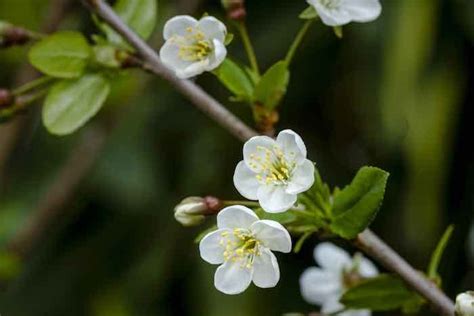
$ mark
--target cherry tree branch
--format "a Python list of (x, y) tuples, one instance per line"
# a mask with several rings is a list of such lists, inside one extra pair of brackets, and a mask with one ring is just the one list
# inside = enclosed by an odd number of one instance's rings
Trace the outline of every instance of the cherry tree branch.
[[(195, 106), (208, 115), (240, 140), (245, 141), (258, 134), (245, 124), (201, 88), (189, 80), (178, 79), (172, 72), (163, 65), (157, 53), (137, 35), (118, 17), (110, 6), (102, 0), (83, 0), (90, 10), (94, 12), (127, 40), (137, 51), (144, 60), (146, 65), (146, 70), (150, 71), (168, 81), (182, 94), (188, 98)], [(406, 282), (408, 286), (416, 291), (426, 299), (441, 315), (450, 316), (454, 315), (454, 306), (451, 300), (429, 280), (424, 277), (412, 267), (381, 239), (369, 230), (365, 230), (355, 241), (356, 246), (377, 260), (388, 269), (395, 272)]]
[(454, 315), (455, 308), (453, 303), (434, 283), (425, 278), (421, 272), (415, 270), (397, 253), (375, 234), (371, 230), (367, 229), (359, 235), (354, 242), (355, 246), (378, 261), (382, 265), (389, 270), (399, 275), (410, 287), (429, 301), (433, 309), (437, 311), (441, 315), (450, 316)]
[(176, 90), (186, 97), (199, 109), (221, 125), (240, 140), (244, 141), (253, 136), (258, 134), (249, 127), (200, 87), (191, 81), (177, 78), (171, 70), (164, 66), (155, 50), (151, 47), (126, 25), (122, 21), (108, 4), (101, 0), (84, 0), (87, 6), (119, 33), (134, 47), (144, 60), (147, 65), (148, 70), (168, 81)]

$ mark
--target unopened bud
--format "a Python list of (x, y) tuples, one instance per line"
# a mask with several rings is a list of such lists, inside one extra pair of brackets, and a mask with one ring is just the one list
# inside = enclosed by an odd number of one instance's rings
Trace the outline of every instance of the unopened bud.
[(179, 222), (184, 226), (196, 226), (200, 224), (204, 221), (206, 216), (215, 214), (219, 211), (222, 206), (220, 200), (214, 197), (210, 196), (203, 197), (188, 197), (183, 200), (175, 207), (174, 212), (175, 219)]
[(467, 291), (467, 292), (459, 294), (456, 298), (456, 308), (455, 308), (457, 316), (474, 316), (474, 291)]
[(221, 3), (224, 8), (227, 12), (229, 19), (237, 21), (242, 21), (244, 20), (246, 16), (245, 1), (243, 0), (221, 0)]
[(0, 21), (0, 48), (4, 48), (9, 47), (16, 45), (21, 45), (27, 43), (31, 38), (31, 33), (25, 29), (13, 25), (7, 22)]
[(5, 89), (0, 89), (0, 109), (6, 108), (13, 104), (14, 97), (13, 96), (9, 90)]

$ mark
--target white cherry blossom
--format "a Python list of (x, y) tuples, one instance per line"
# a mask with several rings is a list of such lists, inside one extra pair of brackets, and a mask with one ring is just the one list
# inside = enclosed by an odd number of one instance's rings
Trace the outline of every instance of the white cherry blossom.
[(227, 55), (227, 51), (224, 43), (227, 32), (226, 26), (217, 19), (211, 16), (202, 17), (199, 21), (190, 16), (179, 15), (172, 18), (164, 25), (164, 38), (166, 42), (160, 50), (160, 57), (164, 64), (175, 72), (178, 77), (183, 79), (193, 77), (206, 71), (210, 71), (218, 67), (223, 61)]
[(241, 195), (250, 200), (258, 200), (261, 206), (265, 211), (273, 213), (284, 212), (293, 206), (297, 199), (297, 195), (309, 189), (314, 182), (314, 164), (306, 158), (307, 154), (305, 145), (300, 136), (291, 130), (284, 130), (279, 133), (276, 140), (266, 136), (256, 136), (246, 142), (243, 149), (243, 161), (238, 163), (233, 178), (235, 187)]
[(461, 316), (474, 316), (474, 291), (467, 291), (467, 292), (457, 295), (456, 300), (456, 315)]
[[(365, 278), (370, 278), (378, 275), (378, 271), (374, 264), (364, 257), (357, 253), (352, 259), (347, 252), (331, 243), (327, 242), (323, 242), (314, 248), (314, 257), (319, 266), (306, 269), (300, 278), (300, 289), (303, 297), (309, 304), (321, 305), (321, 313), (328, 314), (343, 310), (344, 306), (339, 301), (340, 297), (346, 289)], [(338, 314), (340, 316), (371, 316), (370, 310), (349, 310)]]
[(278, 262), (272, 251), (277, 251), (287, 253), (291, 251), (291, 237), (285, 228), (277, 222), (269, 220), (260, 220), (250, 208), (236, 205), (225, 208), (217, 214), (217, 230), (206, 235), (201, 241), (199, 247), (201, 257), (207, 262), (220, 265), (215, 272), (214, 283), (218, 290), (226, 294), (238, 294), (244, 291), (252, 283), (261, 288), (268, 288), (276, 286), (280, 277)]
[(356, 22), (369, 22), (377, 19), (381, 12), (382, 8), (379, 0), (307, 0), (308, 4), (315, 8), (323, 23), (329, 26), (341, 26), (349, 23), (353, 21)]

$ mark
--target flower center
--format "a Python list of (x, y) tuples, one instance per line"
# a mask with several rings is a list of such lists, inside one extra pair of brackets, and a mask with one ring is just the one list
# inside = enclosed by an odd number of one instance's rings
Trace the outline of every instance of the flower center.
[(339, 8), (341, 1), (342, 0), (319, 0), (320, 4), (328, 9), (335, 9)]
[[(257, 146), (257, 154), (250, 154), (250, 167), (257, 171), (256, 179), (262, 184), (270, 185), (271, 184), (281, 185), (286, 184), (291, 177), (293, 170), (295, 166), (295, 162), (287, 159), (279, 146), (275, 145), (271, 150), (262, 146)], [(295, 155), (292, 151), (290, 155), (294, 156)]]
[(260, 256), (260, 241), (255, 238), (249, 230), (236, 228), (232, 232), (226, 231), (221, 234), (222, 238), (219, 244), (224, 247), (224, 253), (223, 253), (225, 261), (239, 262), (241, 265), (241, 267), (250, 269), (253, 265), (254, 260), (255, 256)]
[(211, 43), (205, 36), (203, 32), (197, 29), (191, 27), (186, 28), (187, 35), (175, 38), (175, 40), (179, 46), (179, 56), (182, 60), (191, 62), (200, 61), (204, 60), (212, 51), (212, 47)]

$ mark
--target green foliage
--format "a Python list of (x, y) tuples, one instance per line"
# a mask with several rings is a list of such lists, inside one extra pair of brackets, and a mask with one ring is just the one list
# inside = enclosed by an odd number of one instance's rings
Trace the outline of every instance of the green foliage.
[(312, 6), (308, 6), (305, 10), (300, 13), (299, 18), (301, 19), (305, 19), (305, 20), (318, 18), (318, 14), (314, 7)]
[(43, 109), (43, 122), (50, 133), (60, 135), (65, 135), (73, 132), (83, 125), (98, 112), (106, 99), (110, 91), (110, 85), (107, 79), (101, 74), (87, 74), (80, 78), (75, 80), (64, 80), (57, 83), (52, 87), (45, 101)]
[(337, 26), (333, 27), (333, 30), (336, 36), (341, 39), (343, 38), (343, 30), (342, 26)]
[(21, 271), (21, 261), (19, 257), (11, 253), (7, 252), (0, 252), (0, 280), (8, 280), (12, 278), (17, 276)]
[(332, 206), (331, 198), (331, 194), (328, 184), (324, 183), (317, 168), (315, 168), (315, 174), (314, 176), (315, 180), (313, 186), (307, 191), (305, 195), (300, 195), (299, 197), (301, 202), (306, 205), (306, 207), (311, 209), (316, 212), (319, 212), (322, 216), (330, 214)]
[(418, 297), (413, 292), (406, 288), (406, 287), (402, 280), (392, 275), (383, 274), (373, 278), (367, 279), (356, 285), (345, 292), (341, 298), (340, 302), (348, 309), (369, 309), (375, 311), (384, 311), (402, 308), (406, 306), (413, 306), (413, 301)]
[(438, 272), (438, 268), (442, 257), (448, 243), (452, 235), (454, 228), (453, 224), (447, 227), (447, 228), (438, 243), (433, 253), (429, 264), (427, 273), (429, 278), (436, 280), (441, 280)]
[(330, 226), (331, 230), (342, 237), (347, 239), (351, 239), (368, 227), (377, 214), (383, 200), (387, 179), (389, 174), (383, 170), (373, 167), (363, 167), (358, 172), (351, 184), (334, 196), (334, 202), (332, 212), (332, 222)]
[(230, 33), (227, 33), (225, 37), (225, 39), (224, 43), (226, 46), (231, 44), (234, 39), (234, 34)]
[(213, 72), (224, 86), (230, 91), (234, 94), (237, 100), (247, 101), (251, 101), (253, 94), (254, 90), (254, 86), (251, 79), (246, 71), (240, 66), (228, 58)]
[(285, 94), (289, 82), (290, 74), (288, 67), (288, 64), (284, 61), (280, 61), (275, 64), (265, 73), (257, 84), (255, 88), (254, 97), (254, 102), (264, 107), (269, 110), (273, 109), (278, 105)]
[[(119, 0), (114, 4), (114, 9), (118, 16), (133, 30), (143, 39), (148, 39), (152, 33), (156, 25), (157, 19), (157, 0), (136, 0), (132, 1), (126, 0)], [(118, 46), (130, 48), (124, 39), (111, 28), (109, 26), (102, 23), (98, 23), (99, 28), (105, 33), (109, 42)]]
[(103, 66), (111, 68), (120, 68), (121, 64), (119, 60), (117, 58), (118, 51), (116, 47), (110, 45), (106, 45), (100, 44), (93, 47), (94, 61), (100, 65)]
[(82, 75), (86, 67), (91, 54), (91, 49), (84, 36), (80, 32), (66, 31), (62, 31), (54, 34), (42, 40), (34, 45), (29, 52), (29, 61), (33, 66), (42, 72), (52, 77), (65, 78), (76, 78)]

